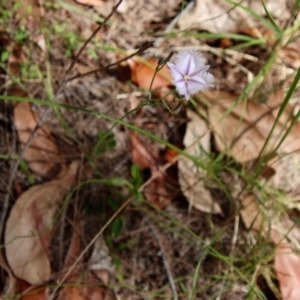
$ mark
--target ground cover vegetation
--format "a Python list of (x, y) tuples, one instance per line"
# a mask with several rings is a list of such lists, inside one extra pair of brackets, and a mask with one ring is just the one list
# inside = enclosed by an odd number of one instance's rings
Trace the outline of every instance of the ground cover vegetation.
[(299, 66), (300, 31), (299, 0), (245, 0), (237, 2), (232, 0), (144, 0), (21, 0), (11, 1), (1, 0), (0, 7), (0, 207), (1, 252), (0, 257), (0, 299), (42, 300), (47, 299), (74, 300), (143, 299), (300, 299), (300, 236), (299, 213), (300, 181)]

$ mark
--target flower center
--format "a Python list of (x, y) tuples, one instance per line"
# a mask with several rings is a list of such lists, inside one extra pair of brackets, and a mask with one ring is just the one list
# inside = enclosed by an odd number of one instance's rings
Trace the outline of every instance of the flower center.
[(188, 75), (184, 75), (183, 79), (186, 81), (190, 81), (191, 79), (192, 78)]

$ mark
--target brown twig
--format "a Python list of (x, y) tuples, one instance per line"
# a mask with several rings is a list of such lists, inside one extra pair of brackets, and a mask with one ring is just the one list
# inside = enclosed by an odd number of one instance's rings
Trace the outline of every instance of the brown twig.
[(178, 295), (176, 287), (171, 270), (169, 264), (168, 260), (167, 260), (163, 244), (158, 233), (150, 220), (145, 214), (140, 211), (140, 213), (146, 221), (146, 222), (150, 228), (150, 229), (158, 244), (160, 251), (161, 256), (167, 275), (170, 285), (173, 295), (173, 300), (178, 300)]
[[(72, 70), (79, 57), (85, 48), (95, 36), (109, 20), (117, 10), (119, 6), (122, 2), (124, 0), (119, 0), (119, 2), (115, 5), (110, 13), (104, 20), (92, 34), (84, 43), (75, 57), (70, 66), (67, 70), (66, 73), (67, 74)], [(65, 81), (67, 81), (66, 78)]]
[(108, 65), (104, 67), (105, 66), (101, 66), (101, 67), (91, 71), (87, 72), (86, 73), (77, 75), (68, 79), (67, 78), (67, 82), (90, 75), (94, 74), (103, 69), (107, 70), (106, 71), (113, 66), (117, 65), (133, 57), (142, 53), (149, 48), (153, 46), (153, 43), (150, 43), (145, 46), (139, 49), (139, 50), (132, 54), (114, 63)]

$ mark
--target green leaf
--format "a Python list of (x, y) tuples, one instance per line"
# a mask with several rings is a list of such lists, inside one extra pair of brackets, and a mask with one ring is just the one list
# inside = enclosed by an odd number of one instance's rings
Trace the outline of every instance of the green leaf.
[(114, 211), (116, 211), (119, 207), (119, 203), (113, 199), (112, 198), (108, 198), (107, 201), (108, 206)]
[(107, 236), (105, 237), (105, 241), (108, 247), (111, 249), (113, 248), (113, 245), (111, 237)]
[(93, 150), (94, 155), (99, 156), (105, 152), (115, 147), (116, 145), (116, 143), (114, 135), (112, 132), (105, 132), (99, 131), (98, 134), (98, 140)]
[(17, 1), (14, 5), (12, 9), (13, 10), (14, 10), (18, 9), (21, 5), (21, 1)]
[(33, 9), (32, 5), (28, 5), (30, 6), (27, 6), (26, 11), (27, 14), (30, 14), (31, 13)]
[(27, 179), (27, 183), (31, 186), (34, 185), (35, 181), (35, 177), (32, 175), (28, 175)]
[(1, 62), (5, 62), (8, 58), (10, 54), (9, 51), (6, 50), (2, 52), (1, 57)]
[(261, 1), (264, 8), (265, 12), (268, 17), (268, 18), (273, 26), (273, 28), (279, 38), (280, 37), (282, 36), (282, 31), (280, 27), (279, 27), (275, 21), (272, 16), (267, 9), (263, 0)]
[[(122, 267), (121, 261), (117, 258), (114, 257), (113, 260), (113, 262), (117, 270), (120, 269), (121, 265)], [(121, 273), (120, 276), (122, 276)]]
[(28, 168), (28, 164), (25, 160), (21, 160), (20, 165), (19, 164), (21, 172), (26, 173), (28, 172), (29, 166)]
[(28, 31), (24, 30), (26, 29), (18, 28), (20, 29), (17, 29), (16, 33), (14, 37), (14, 38), (16, 41), (20, 41), (20, 42), (25, 40), (29, 35)]
[(134, 177), (132, 178), (136, 180), (140, 178), (140, 172), (139, 168), (137, 164), (133, 164), (131, 168), (131, 176)]
[(114, 186), (121, 186), (119, 187), (126, 186), (131, 186), (130, 182), (128, 180), (121, 178), (117, 178), (117, 177), (115, 178), (111, 178), (109, 181), (110, 184)]
[(93, 49), (89, 49), (91, 48), (87, 49), (87, 52), (92, 59), (97, 59), (98, 57), (98, 56), (97, 52)]
[(115, 238), (119, 236), (122, 230), (123, 226), (123, 222), (121, 217), (119, 216), (117, 217), (113, 220), (113, 221), (111, 225), (112, 234), (114, 237)]

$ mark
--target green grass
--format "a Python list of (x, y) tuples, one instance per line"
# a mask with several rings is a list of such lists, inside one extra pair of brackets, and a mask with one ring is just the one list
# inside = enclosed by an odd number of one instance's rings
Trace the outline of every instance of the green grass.
[[(216, 217), (206, 215), (206, 221), (212, 233), (209, 242), (165, 211), (156, 209), (144, 199), (142, 193), (144, 180), (137, 166), (132, 166), (130, 178), (106, 178), (106, 174), (97, 169), (97, 161), (105, 152), (114, 151), (115, 143), (112, 131), (115, 126), (120, 125), (179, 153), (192, 161), (198, 167), (204, 169), (215, 187), (222, 191), (230, 207), (233, 201), (230, 191), (221, 180), (221, 174), (228, 172), (239, 176), (244, 183), (241, 191), (259, 193), (258, 201), (262, 208), (266, 208), (266, 204), (271, 195), (280, 198), (282, 192), (266, 188), (259, 178), (263, 168), (284, 141), (298, 120), (300, 111), (291, 118), (291, 123), (284, 128), (276, 147), (272, 153), (265, 155), (265, 151), (277, 123), (289, 104), (293, 95), (298, 88), (300, 77), (300, 70), (296, 71), (294, 81), (289, 87), (280, 109), (254, 169), (249, 172), (247, 168), (238, 164), (223, 153), (209, 155), (209, 163), (200, 160), (161, 138), (131, 123), (127, 118), (136, 111), (130, 111), (120, 119), (95, 110), (54, 101), (57, 93), (53, 84), (54, 79), (51, 69), (53, 48), (50, 39), (59, 38), (64, 46), (64, 53), (69, 62), (85, 40), (75, 32), (69, 31), (69, 23), (61, 23), (61, 20), (51, 20), (49, 28), (45, 27), (39, 30), (45, 34), (47, 49), (45, 64), (43, 67), (31, 60), (30, 55), (26, 56), (26, 61), (21, 67), (20, 77), (10, 73), (7, 62), (9, 53), (7, 50), (2, 51), (0, 67), (7, 72), (10, 87), (15, 84), (25, 89), (29, 79), (36, 79), (43, 82), (46, 99), (1, 95), (0, 100), (8, 104), (25, 101), (54, 110), (58, 122), (66, 136), (72, 140), (81, 150), (84, 157), (96, 172), (98, 177), (87, 181), (80, 182), (68, 195), (54, 222), (59, 219), (67, 205), (78, 191), (101, 185), (108, 186), (117, 199), (111, 199), (108, 205), (110, 210), (115, 216), (104, 225), (109, 228), (105, 233), (107, 243), (112, 251), (115, 242), (124, 230), (124, 223), (129, 222), (119, 210), (120, 199), (133, 210), (139, 211), (146, 215), (153, 224), (174, 235), (177, 239), (198, 249), (200, 254), (193, 270), (184, 277), (174, 278), (177, 288), (178, 297), (193, 300), (219, 284), (223, 288), (210, 295), (211, 300), (230, 292), (235, 283), (245, 284), (249, 290), (247, 299), (267, 299), (257, 285), (257, 280), (261, 275), (268, 281), (274, 275), (271, 270), (274, 251), (267, 238), (260, 232), (256, 237), (256, 243), (251, 244), (246, 238), (246, 232), (243, 228), (238, 231), (239, 239), (231, 253), (226, 250), (227, 244), (223, 241), (227, 228), (220, 226)], [(240, 102), (246, 104), (250, 95), (256, 98), (264, 97), (264, 86), (266, 79), (272, 72), (280, 50), (292, 39), (299, 29), (300, 25), (299, 21), (287, 28), (280, 28), (263, 3), (266, 17), (262, 17), (238, 2), (227, 0), (227, 2), (240, 7), (248, 14), (260, 21), (273, 32), (275, 41), (267, 59), (252, 81), (239, 95), (236, 102), (221, 118), (226, 118)], [(67, 123), (62, 112), (66, 110), (72, 112), (79, 112), (109, 121), (113, 124), (108, 130), (99, 132), (98, 138), (90, 153), (76, 137), (71, 124)], [(250, 47), (259, 47), (264, 51), (268, 51), (267, 38), (254, 38), (232, 33), (199, 33), (174, 30), (170, 33), (166, 34), (165, 38), (170, 40), (182, 35), (187, 40), (191, 38), (215, 40), (228, 37), (238, 43), (229, 49), (244, 52)], [(143, 286), (129, 285), (124, 278), (123, 269), (120, 265), (116, 272), (116, 281), (111, 287), (121, 287), (147, 294), (147, 299), (161, 299), (168, 298), (165, 293), (170, 287), (169, 281), (156, 291), (147, 291)], [(97, 57), (98, 50), (119, 53), (126, 50), (94, 39), (87, 49), (91, 57)], [(25, 49), (29, 49), (30, 37), (24, 26), (10, 32), (14, 40), (24, 45)], [(80, 13), (77, 6), (61, 1), (45, 3), (45, 7), (55, 10), (61, 7), (72, 13)], [(207, 258), (220, 264), (219, 274), (203, 273), (202, 266)], [(13, 17), (14, 10), (4, 9), (1, 24), (8, 24)], [(149, 90), (150, 98), (140, 105), (164, 105), (162, 99), (153, 99)], [(17, 154), (0, 154), (1, 161), (16, 161)], [(287, 212), (286, 203), (277, 203), (277, 211), (279, 215)], [(22, 164), (21, 169), (31, 185), (35, 180)], [(116, 257), (125, 248), (131, 246), (125, 243), (115, 253)], [(191, 100), (189, 106), (198, 107), (197, 101)], [(296, 1), (293, 11), (298, 11), (300, 1)], [(205, 281), (205, 286), (198, 287), (201, 280)], [(103, 22), (100, 17), (94, 21)]]

